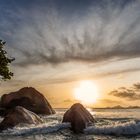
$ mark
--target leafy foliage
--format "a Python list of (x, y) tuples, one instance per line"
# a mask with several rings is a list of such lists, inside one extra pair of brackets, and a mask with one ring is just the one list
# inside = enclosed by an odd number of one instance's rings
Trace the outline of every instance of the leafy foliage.
[(13, 74), (9, 69), (9, 65), (14, 59), (13, 58), (9, 58), (7, 57), (7, 53), (4, 49), (4, 46), (6, 42), (5, 42), (1, 40), (0, 41), (0, 79), (6, 80), (7, 79), (12, 79), (10, 78), (14, 75)]

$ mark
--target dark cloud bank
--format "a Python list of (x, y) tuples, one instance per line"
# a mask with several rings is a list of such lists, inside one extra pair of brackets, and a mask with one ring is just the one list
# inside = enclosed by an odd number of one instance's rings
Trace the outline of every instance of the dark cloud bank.
[[(89, 0), (87, 6), (80, 5), (79, 11), (75, 10), (78, 8), (74, 5), (74, 1), (71, 1), (70, 7), (66, 4), (67, 8), (62, 4), (62, 8), (59, 2), (55, 3), (46, 1), (37, 2), (29, 1), (26, 5), (17, 1), (11, 2), (8, 5), (4, 0), (0, 8), (0, 17), (2, 22), (0, 23), (1, 37), (8, 42), (9, 50), (16, 59), (15, 64), (19, 66), (25, 66), (45, 64), (57, 64), (64, 63), (70, 61), (95, 62), (94, 63), (111, 60), (129, 59), (133, 58), (140, 57), (140, 1), (136, 0), (127, 2), (122, 0), (116, 3), (112, 0), (108, 1), (102, 1), (98, 4), (94, 0), (92, 4)], [(75, 9), (73, 13), (68, 9)], [(77, 1), (75, 5), (78, 5)]]
[(133, 100), (131, 101), (136, 100), (140, 100), (140, 83), (135, 83), (137, 84), (133, 84), (133, 86), (129, 88), (123, 87), (121, 87), (118, 89), (110, 92), (109, 94), (117, 97), (124, 98), (129, 100)]

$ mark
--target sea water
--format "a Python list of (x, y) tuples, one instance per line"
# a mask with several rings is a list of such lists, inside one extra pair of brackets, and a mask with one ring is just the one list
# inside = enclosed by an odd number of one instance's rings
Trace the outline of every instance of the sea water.
[[(40, 125), (19, 125), (11, 129), (6, 130), (1, 133), (0, 134), (0, 140), (52, 140), (140, 140), (140, 109), (88, 109), (96, 120), (95, 124), (92, 126), (88, 127), (85, 129), (83, 134), (75, 134), (69, 130), (71, 124), (67, 123), (62, 123), (62, 121), (63, 115), (66, 110), (67, 109), (56, 109), (56, 114), (47, 116), (40, 116), (44, 119), (44, 123)], [(2, 117), (1, 120), (3, 119)]]

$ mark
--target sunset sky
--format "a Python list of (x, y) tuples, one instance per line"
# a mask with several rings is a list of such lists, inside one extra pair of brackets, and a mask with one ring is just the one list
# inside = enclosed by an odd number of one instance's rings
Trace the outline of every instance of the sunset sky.
[(119, 105), (126, 106), (139, 105), (140, 97), (140, 0), (0, 0), (0, 39), (1, 39), (7, 42), (5, 49), (8, 51), (9, 56), (15, 57), (15, 61), (12, 63), (11, 68), (14, 73), (14, 77), (8, 81), (1, 81), (0, 86), (0, 94), (8, 93), (19, 89), (26, 86), (30, 86), (34, 87), (46, 96), (54, 108), (55, 107), (68, 107), (77, 101), (75, 98), (74, 93), (75, 89), (79, 87), (82, 81), (89, 81), (93, 82), (97, 89), (98, 99), (89, 105), (93, 107), (102, 107)]

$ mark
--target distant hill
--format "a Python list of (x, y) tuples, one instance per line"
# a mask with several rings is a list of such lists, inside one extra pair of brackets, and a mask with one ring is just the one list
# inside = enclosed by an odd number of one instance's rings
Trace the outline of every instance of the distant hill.
[(92, 108), (95, 109), (133, 109), (140, 108), (140, 106), (132, 106), (124, 107), (120, 105), (115, 105), (117, 106), (109, 107), (97, 108)]

